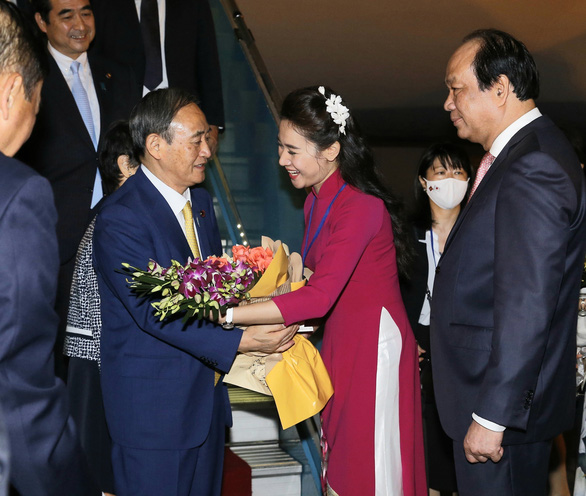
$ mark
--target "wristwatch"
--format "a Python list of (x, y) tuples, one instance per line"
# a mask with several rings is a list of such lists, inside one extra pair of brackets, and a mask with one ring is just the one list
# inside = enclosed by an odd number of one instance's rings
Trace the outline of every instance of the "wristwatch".
[(233, 307), (229, 307), (226, 312), (226, 318), (225, 322), (221, 324), (221, 325), (224, 330), (232, 330), (236, 327), (235, 326), (233, 322)]

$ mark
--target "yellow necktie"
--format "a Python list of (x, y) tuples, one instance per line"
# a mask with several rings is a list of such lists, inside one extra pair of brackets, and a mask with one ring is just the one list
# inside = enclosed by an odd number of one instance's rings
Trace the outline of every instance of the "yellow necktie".
[[(185, 221), (186, 235), (188, 243), (195, 258), (201, 258), (201, 254), (197, 243), (197, 239), (195, 234), (193, 217), (192, 212), (191, 203), (187, 201), (182, 211), (184, 216)], [(222, 375), (215, 371), (214, 384), (216, 386), (221, 376)]]
[(182, 211), (184, 216), (185, 222), (186, 234), (187, 240), (192, 252), (194, 258), (201, 258), (201, 256), (197, 242), (197, 239), (195, 234), (193, 217), (191, 205), (189, 201), (187, 201)]

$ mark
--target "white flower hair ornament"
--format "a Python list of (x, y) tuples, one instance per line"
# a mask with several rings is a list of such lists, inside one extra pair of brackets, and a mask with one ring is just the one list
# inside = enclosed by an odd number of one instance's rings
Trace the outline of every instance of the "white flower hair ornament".
[[(349, 116), (349, 109), (341, 103), (342, 101), (341, 96), (337, 95), (331, 94), (329, 99), (326, 97), (326, 110), (331, 116), (334, 122), (339, 125), (339, 132), (345, 135), (345, 129), (346, 121)], [(325, 98), (325, 89), (322, 85), (317, 89)]]

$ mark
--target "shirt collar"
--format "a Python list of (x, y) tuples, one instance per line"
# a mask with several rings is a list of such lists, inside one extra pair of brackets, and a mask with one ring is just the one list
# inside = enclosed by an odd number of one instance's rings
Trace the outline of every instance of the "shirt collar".
[(178, 215), (184, 208), (186, 201), (191, 201), (191, 193), (189, 188), (186, 189), (182, 195), (155, 176), (144, 164), (141, 165), (141, 169), (147, 177), (167, 202), (175, 215)]
[(521, 129), (542, 115), (538, 108), (536, 107), (523, 115), (506, 128), (505, 130), (500, 133), (494, 141), (490, 149), (490, 154), (496, 158), (515, 134)]
[(77, 59), (73, 59), (65, 55), (57, 50), (48, 41), (48, 50), (55, 60), (60, 69), (63, 74), (69, 74), (71, 70), (70, 69), (71, 63), (75, 60), (80, 63), (84, 71), (85, 71), (88, 64), (87, 52), (83, 52)]

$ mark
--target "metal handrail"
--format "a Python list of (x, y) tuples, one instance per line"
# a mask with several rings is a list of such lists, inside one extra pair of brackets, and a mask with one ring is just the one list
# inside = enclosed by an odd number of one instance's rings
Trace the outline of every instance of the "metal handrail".
[[(234, 30), (235, 35), (252, 70), (255, 78), (263, 94), (267, 105), (276, 125), (279, 123), (279, 112), (282, 102), (282, 98), (271, 77), (259, 51), (254, 38), (234, 0), (220, 0)], [(309, 464), (311, 472), (317, 491), (321, 495), (321, 483), (320, 479), (321, 467), (321, 460), (319, 438), (319, 416), (297, 424), (297, 429), (302, 447)], [(214, 161), (220, 182), (225, 192), (229, 206), (237, 223), (238, 233), (246, 241), (245, 233), (233, 198), (220, 162), (214, 156)], [(233, 229), (229, 232), (233, 239), (236, 235)], [(222, 210), (226, 209), (225, 205), (219, 204)], [(216, 181), (213, 177), (214, 185), (217, 189)], [(228, 219), (227, 212), (223, 215)], [(229, 231), (232, 226), (228, 226)]]
[(243, 16), (236, 4), (235, 0), (220, 0), (221, 3), (234, 29), (235, 35), (238, 40), (259, 85), (264, 95), (265, 100), (276, 123), (279, 121), (279, 109), (283, 100), (271, 77), (256, 45), (256, 42), (252, 33), (247, 26)]
[[(227, 203), (226, 204), (222, 195), (216, 195), (223, 216), (226, 221), (225, 224), (233, 245), (242, 244), (246, 246), (249, 244), (248, 238), (244, 229), (242, 221), (232, 194), (227, 181), (226, 176), (217, 155), (214, 155), (212, 160), (214, 165), (214, 169), (217, 176), (213, 173), (209, 176), (215, 191), (220, 191), (220, 187), (224, 192)], [(235, 223), (236, 230), (233, 228)]]

